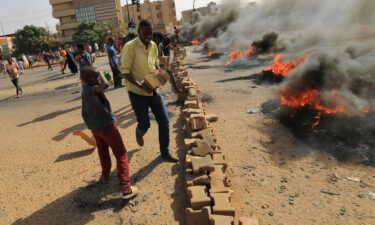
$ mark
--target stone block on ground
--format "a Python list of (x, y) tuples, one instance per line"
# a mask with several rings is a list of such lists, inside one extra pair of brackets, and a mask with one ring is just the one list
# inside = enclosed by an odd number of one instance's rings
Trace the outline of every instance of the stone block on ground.
[(222, 153), (216, 153), (218, 154), (213, 154), (212, 156), (214, 164), (215, 165), (220, 165), (224, 166), (224, 171), (227, 168), (228, 164), (226, 160), (225, 155)]
[(211, 198), (213, 202), (212, 212), (213, 214), (220, 215), (235, 216), (235, 211), (234, 207), (230, 204), (230, 193), (211, 193)]
[(254, 218), (244, 217), (239, 217), (239, 225), (259, 225), (259, 223), (258, 219)]
[(218, 121), (218, 116), (216, 114), (210, 113), (212, 114), (207, 114), (206, 117), (207, 121), (211, 122), (215, 122)]
[(198, 100), (187, 100), (186, 102), (185, 100), (184, 107), (186, 108), (190, 108), (197, 109), (201, 108), (199, 107), (199, 103)]
[(199, 108), (200, 109), (191, 108), (187, 108), (183, 110), (182, 111), (186, 117), (189, 117), (193, 114), (201, 114), (203, 113), (203, 109)]
[(232, 189), (231, 191), (227, 186), (226, 188), (226, 178), (224, 177), (222, 178), (214, 178), (210, 179), (210, 193), (232, 193)]
[(186, 174), (185, 176), (186, 178), (186, 182), (187, 186), (207, 185), (211, 184), (210, 183), (210, 180), (207, 174), (205, 173), (201, 173), (197, 175), (190, 174)]
[(192, 133), (192, 137), (197, 138), (203, 139), (209, 143), (214, 150), (216, 150), (217, 145), (216, 140), (212, 132), (209, 128), (196, 132)]
[(193, 173), (197, 175), (198, 174), (201, 172), (207, 171), (208, 172), (214, 172), (215, 170), (215, 169), (211, 156), (208, 155), (204, 157), (196, 157), (192, 158), (192, 163)]
[(212, 225), (234, 225), (234, 217), (232, 216), (215, 215), (214, 215), (212, 213), (211, 218)]
[(223, 165), (214, 165), (214, 171), (209, 173), (210, 178), (214, 179), (215, 178), (220, 178), (227, 177), (226, 172), (225, 174), (225, 169)]
[(204, 207), (200, 210), (195, 210), (191, 208), (187, 208), (185, 209), (185, 213), (187, 225), (206, 225), (210, 224), (211, 212), (211, 211), (210, 207)]
[(185, 140), (184, 138), (185, 149), (189, 150), (190, 149), (193, 147), (196, 147), (196, 140), (198, 139), (190, 139), (186, 138)]
[(196, 147), (193, 147), (190, 151), (192, 155), (199, 156), (203, 157), (210, 154), (211, 155), (214, 151), (210, 145), (205, 141), (201, 142), (198, 143), (200, 144)]
[(211, 200), (209, 196), (208, 198), (206, 191), (206, 187), (204, 186), (191, 186), (187, 188), (188, 195), (190, 198), (190, 204), (193, 209), (200, 209), (206, 206), (211, 206)]
[(208, 124), (204, 115), (205, 114), (192, 114), (190, 118), (190, 125), (192, 130), (202, 130), (207, 128), (208, 126)]

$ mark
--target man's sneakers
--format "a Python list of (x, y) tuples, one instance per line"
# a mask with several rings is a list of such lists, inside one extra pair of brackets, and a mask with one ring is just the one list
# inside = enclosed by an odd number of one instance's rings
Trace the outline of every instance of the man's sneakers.
[(161, 154), (161, 156), (162, 158), (167, 161), (176, 163), (177, 162), (179, 161), (177, 157), (172, 155), (172, 154), (168, 152), (169, 153)]
[(143, 137), (141, 137), (137, 135), (136, 136), (136, 140), (139, 146), (143, 147), (144, 145), (144, 141)]

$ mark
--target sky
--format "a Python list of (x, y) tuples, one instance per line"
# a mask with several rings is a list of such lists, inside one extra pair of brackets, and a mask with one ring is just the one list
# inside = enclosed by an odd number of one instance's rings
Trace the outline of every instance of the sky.
[[(45, 27), (47, 26), (53, 32), (57, 31), (56, 30), (55, 26), (58, 22), (58, 20), (52, 17), (52, 9), (49, 3), (49, 0), (0, 0), (0, 21), (3, 26), (4, 32), (5, 34), (9, 34), (14, 33), (17, 29), (21, 29), (26, 25), (32, 25)], [(185, 10), (192, 9), (193, 5), (193, 0), (175, 0), (176, 3), (177, 19), (181, 19), (181, 11)], [(210, 2), (221, 2), (218, 0), (196, 0), (195, 7), (199, 7), (206, 6)], [(3, 31), (0, 25), (0, 35), (3, 35)], [(127, 0), (121, 0), (124, 6)], [(130, 3), (131, 1), (127, 1)]]

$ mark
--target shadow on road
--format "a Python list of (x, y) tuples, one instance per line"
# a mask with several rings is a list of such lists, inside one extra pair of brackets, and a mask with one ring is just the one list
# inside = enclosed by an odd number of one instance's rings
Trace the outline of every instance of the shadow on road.
[(34, 120), (17, 125), (19, 127), (27, 125), (31, 123), (35, 123), (44, 121), (49, 120), (61, 115), (77, 110), (81, 108), (81, 106), (77, 106), (72, 108), (64, 110), (58, 110), (54, 112), (52, 112), (34, 119)]

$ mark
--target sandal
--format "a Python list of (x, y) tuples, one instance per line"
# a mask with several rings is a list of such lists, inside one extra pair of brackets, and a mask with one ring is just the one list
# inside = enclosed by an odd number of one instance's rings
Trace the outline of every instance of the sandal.
[(131, 192), (125, 193), (123, 193), (122, 198), (125, 199), (129, 199), (135, 197), (137, 194), (138, 196), (138, 188), (134, 186), (131, 186)]

